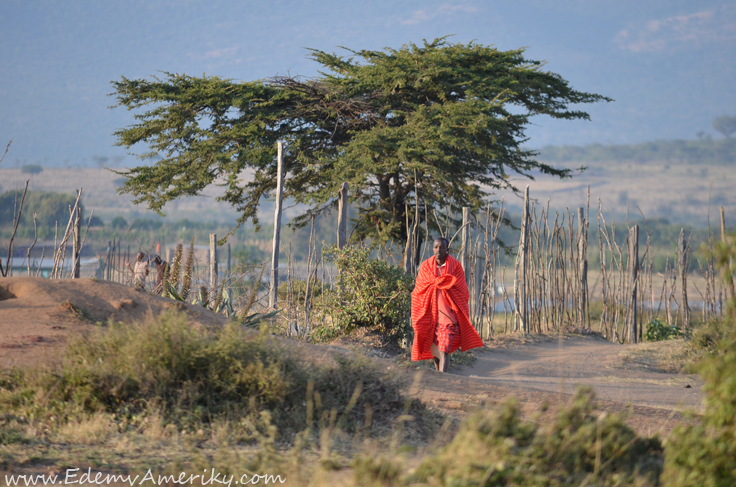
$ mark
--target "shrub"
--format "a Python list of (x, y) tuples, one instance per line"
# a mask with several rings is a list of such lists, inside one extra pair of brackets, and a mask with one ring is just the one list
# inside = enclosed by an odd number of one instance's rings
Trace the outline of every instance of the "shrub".
[(663, 479), (666, 485), (677, 486), (699, 485), (704, 486), (736, 486), (736, 340), (731, 339), (720, 343), (718, 347), (724, 353), (713, 355), (706, 355), (698, 367), (705, 384), (703, 389), (706, 393), (705, 412), (699, 425), (679, 424), (668, 439), (666, 451)]
[(124, 229), (128, 227), (128, 223), (123, 216), (117, 216), (111, 220), (111, 227), (114, 229)]
[[(668, 439), (663, 480), (667, 485), (676, 486), (700, 485), (705, 486), (736, 486), (736, 304), (732, 294), (726, 307), (727, 313), (724, 319), (714, 320), (704, 325), (693, 334), (693, 346), (707, 351), (696, 367), (705, 383), (703, 390), (706, 394), (705, 409), (702, 419), (697, 425), (679, 424)], [(736, 244), (731, 236), (728, 241), (717, 245), (714, 254), (717, 266), (722, 273), (729, 295), (733, 281), (733, 258), (736, 254)]]
[(33, 418), (53, 417), (73, 421), (93, 413), (112, 413), (121, 421), (131, 424), (141, 424), (147, 417), (162, 416), (166, 422), (186, 427), (226, 420), (237, 423), (267, 410), (280, 436), (290, 439), (294, 433), (312, 425), (329, 426), (332, 419), (342, 430), (353, 431), (365, 425), (367, 413), (371, 418), (374, 430), (387, 430), (401, 414), (415, 414), (419, 430), (429, 432), (433, 426), (420, 423), (425, 411), (421, 403), (404, 401), (400, 394), (402, 383), (369, 363), (366, 358), (338, 359), (333, 364), (321, 365), (306, 363), (283, 342), (276, 342), (263, 328), (259, 334), (236, 324), (213, 330), (190, 325), (186, 314), (169, 311), (143, 323), (131, 324), (111, 324), (69, 344), (61, 370), (17, 371), (0, 376), (0, 411)]
[(336, 291), (327, 296), (327, 312), (333, 317), (332, 329), (324, 326), (315, 329), (317, 336), (327, 336), (331, 333), (340, 334), (349, 333), (355, 329), (362, 328), (378, 332), (389, 342), (399, 344), (410, 334), (409, 318), (411, 311), (411, 293), (415, 280), (400, 268), (379, 260), (371, 259), (369, 249), (347, 246), (342, 249), (331, 247), (325, 253), (327, 260), (334, 262), (340, 274), (340, 284), (336, 285)]
[(674, 325), (669, 325), (658, 318), (654, 318), (647, 326), (645, 336), (646, 340), (650, 342), (667, 340), (682, 337), (683, 335), (681, 328)]
[(622, 415), (593, 415), (594, 397), (590, 389), (581, 388), (568, 406), (560, 410), (555, 421), (545, 427), (522, 421), (516, 400), (507, 401), (500, 410), (479, 412), (463, 424), (453, 441), (436, 455), (428, 458), (406, 480), (406, 485), (469, 486), (537, 485), (542, 486), (583, 485), (656, 485), (661, 469), (661, 446), (659, 440), (639, 438), (624, 422)]

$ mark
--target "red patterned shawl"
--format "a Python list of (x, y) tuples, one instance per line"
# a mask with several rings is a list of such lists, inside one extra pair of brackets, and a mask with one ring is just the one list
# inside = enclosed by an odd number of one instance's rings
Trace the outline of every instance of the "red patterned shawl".
[(436, 277), (436, 257), (432, 257), (424, 261), (420, 268), (412, 295), (411, 315), (414, 332), (414, 338), (412, 350), (412, 361), (432, 359), (431, 348), (434, 338), (435, 327), (438, 321), (437, 290), (439, 289), (456, 314), (460, 330), (460, 347), (462, 351), (484, 346), (483, 342), (469, 320), (469, 293), (461, 264), (454, 258), (448, 255), (446, 259), (447, 271), (442, 277)]

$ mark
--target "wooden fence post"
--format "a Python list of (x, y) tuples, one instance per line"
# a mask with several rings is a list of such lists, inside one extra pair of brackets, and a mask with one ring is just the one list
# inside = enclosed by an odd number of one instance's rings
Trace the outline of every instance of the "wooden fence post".
[(347, 217), (349, 191), (347, 182), (343, 182), (340, 187), (339, 193), (338, 210), (338, 218), (337, 241), (338, 249), (342, 249), (347, 243)]
[(112, 242), (108, 241), (106, 261), (105, 280), (110, 281), (111, 279), (111, 273), (112, 253), (111, 255), (112, 249)]
[(77, 208), (76, 211), (74, 226), (73, 258), (73, 265), (72, 278), (76, 279), (80, 278), (80, 264), (81, 242), (81, 221), (82, 217), (81, 212), (81, 208)]
[(529, 200), (529, 186), (527, 185), (525, 191), (524, 204), (522, 212), (521, 232), (518, 252), (516, 262), (516, 268), (514, 284), (515, 317), (514, 324), (515, 331), (521, 331), (528, 334), (529, 327), (527, 317), (527, 306), (526, 281), (528, 254), (530, 209)]
[(227, 266), (226, 270), (227, 288), (225, 289), (225, 293), (228, 299), (231, 299), (231, 246), (229, 242), (227, 244)]
[[(727, 241), (726, 229), (725, 216), (725, 212), (724, 207), (720, 207), (721, 223), (721, 241), (725, 244)], [(734, 286), (734, 282), (733, 275), (730, 275), (731, 278), (726, 281), (730, 299), (736, 302), (736, 287)], [(733, 268), (733, 263), (730, 259), (729, 263), (729, 267), (726, 272), (730, 273)]]
[(274, 222), (274, 232), (273, 243), (272, 260), (271, 279), (269, 295), (269, 308), (275, 309), (277, 303), (278, 285), (278, 265), (279, 259), (280, 237), (284, 177), (283, 160), (283, 145), (281, 141), (277, 141), (277, 176), (276, 199), (276, 204)]
[(217, 237), (214, 233), (209, 235), (210, 241), (209, 240), (210, 252), (209, 264), (210, 280), (210, 295), (213, 300), (217, 296), (218, 267), (217, 244)]
[(638, 273), (638, 255), (639, 233), (639, 226), (635, 225), (630, 229), (629, 236), (629, 259), (628, 266), (629, 280), (631, 287), (629, 302), (630, 300), (628, 335), (629, 343), (638, 343), (640, 332), (637, 325), (637, 295)]
[[(462, 207), (462, 218), (461, 241), (460, 262), (465, 274), (466, 284), (469, 282), (470, 271), (468, 268), (468, 250), (472, 243), (470, 236), (470, 207)], [(472, 289), (468, 284), (468, 290)]]
[(690, 310), (687, 297), (687, 279), (689, 263), (688, 254), (688, 243), (685, 238), (685, 231), (682, 227), (679, 237), (678, 247), (680, 254), (679, 262), (681, 282), (681, 322), (683, 329), (689, 328)]
[(407, 225), (407, 240), (404, 252), (404, 258), (403, 265), (404, 269), (407, 274), (414, 274), (414, 243), (413, 241), (414, 237), (414, 233), (413, 228), (409, 228)]
[(578, 257), (580, 280), (579, 311), (580, 323), (581, 327), (585, 327), (589, 325), (587, 317), (588, 280), (587, 277), (588, 264), (587, 255), (587, 242), (586, 219), (585, 208), (581, 207), (578, 210), (579, 235), (578, 238)]

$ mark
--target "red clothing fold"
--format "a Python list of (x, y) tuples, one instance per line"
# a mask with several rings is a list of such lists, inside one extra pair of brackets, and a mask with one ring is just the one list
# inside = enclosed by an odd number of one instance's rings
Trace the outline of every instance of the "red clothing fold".
[[(459, 348), (463, 351), (484, 346), (482, 341), (469, 320), (469, 293), (465, 280), (464, 272), (460, 263), (448, 254), (446, 261), (447, 271), (442, 276), (436, 277), (437, 262), (434, 256), (424, 261), (420, 268), (412, 295), (412, 325), (414, 329), (414, 338), (412, 350), (412, 361), (432, 359), (431, 348), (435, 334), (435, 329), (438, 323), (438, 309), (437, 296), (439, 291), (455, 313), (460, 330)], [(456, 344), (452, 351), (458, 348)]]

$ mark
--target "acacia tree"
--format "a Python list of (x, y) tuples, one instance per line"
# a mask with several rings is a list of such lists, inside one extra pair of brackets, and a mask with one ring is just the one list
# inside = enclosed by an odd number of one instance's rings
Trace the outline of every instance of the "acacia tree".
[(725, 136), (727, 138), (731, 138), (734, 133), (736, 133), (736, 117), (730, 116), (722, 116), (714, 118), (712, 125), (714, 129)]
[(222, 185), (226, 191), (217, 199), (230, 203), (240, 212), (239, 225), (249, 219), (258, 224), (257, 211), (260, 200), (271, 195), (276, 187), (276, 140), (285, 141), (286, 195), (309, 209), (297, 221), (304, 221), (335, 206), (340, 183), (348, 181), (359, 213), (354, 235), (375, 241), (402, 240), (406, 237), (406, 208), (423, 218), (427, 209), (443, 208), (451, 212), (465, 206), (477, 208), (490, 199), (494, 190), (513, 187), (509, 180), (513, 173), (531, 178), (534, 171), (561, 177), (570, 177), (570, 170), (547, 165), (535, 159), (536, 152), (522, 149), (530, 116), (545, 114), (558, 119), (589, 119), (587, 112), (570, 109), (569, 105), (611, 100), (604, 96), (576, 91), (560, 75), (542, 70), (543, 63), (526, 59), (523, 49), (504, 51), (474, 43), (452, 44), (443, 39), (381, 51), (350, 51), (351, 58), (311, 49), (310, 56), (324, 69), (317, 78), (279, 77), (242, 83), (215, 77), (194, 77), (167, 73), (163, 79), (137, 80), (122, 79), (113, 83), (117, 105), (136, 111), (137, 123), (116, 132), (118, 144), (129, 148), (142, 142), (150, 149), (139, 156), (156, 162), (117, 172), (128, 179), (118, 191), (134, 195), (134, 201), (162, 213), (165, 203), (181, 196), (200, 194), (211, 183)]

